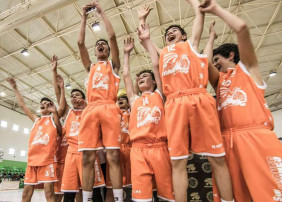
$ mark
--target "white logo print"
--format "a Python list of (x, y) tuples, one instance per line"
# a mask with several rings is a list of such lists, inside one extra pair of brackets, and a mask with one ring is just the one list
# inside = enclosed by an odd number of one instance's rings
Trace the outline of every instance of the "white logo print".
[(146, 107), (138, 107), (137, 118), (137, 128), (138, 128), (147, 124), (151, 123), (158, 124), (158, 123), (161, 119), (161, 110), (156, 106), (152, 107), (154, 108)]
[(92, 88), (100, 89), (104, 89), (108, 90), (109, 77), (108, 75), (103, 75), (102, 73), (96, 72), (95, 73), (92, 80)]
[(174, 75), (179, 72), (186, 74), (189, 72), (190, 65), (190, 61), (188, 57), (184, 54), (179, 57), (178, 56), (176, 53), (168, 53), (164, 55), (163, 64), (163, 71), (162, 76), (166, 76), (172, 74)]
[(54, 177), (55, 175), (54, 176), (55, 172), (54, 174), (54, 168), (53, 164), (50, 164), (47, 168), (47, 170), (45, 170), (45, 176), (48, 177)]
[(129, 134), (129, 129), (128, 131), (129, 125), (127, 121), (126, 123), (124, 117), (122, 117), (121, 124), (121, 131), (122, 133), (126, 133)]
[(76, 121), (73, 121), (71, 124), (71, 126), (69, 136), (77, 136), (79, 132), (78, 128), (79, 129), (80, 122)]
[(225, 109), (230, 106), (246, 106), (247, 99), (247, 95), (241, 88), (237, 87), (235, 87), (232, 91), (227, 87), (230, 86), (231, 82), (230, 80), (225, 81), (225, 79), (222, 83), (223, 87), (220, 88), (220, 98), (219, 103), (218, 110)]
[(67, 146), (68, 145), (67, 141), (66, 136), (64, 136), (60, 145), (61, 146)]
[(37, 131), (37, 132), (31, 144), (32, 145), (38, 145), (40, 144), (47, 145), (49, 141), (49, 137), (48, 133), (43, 134), (43, 132), (41, 131)]

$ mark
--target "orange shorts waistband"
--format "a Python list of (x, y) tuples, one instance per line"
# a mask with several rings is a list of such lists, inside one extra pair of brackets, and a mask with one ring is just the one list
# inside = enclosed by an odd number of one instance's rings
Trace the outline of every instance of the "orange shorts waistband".
[(253, 125), (251, 126), (244, 126), (232, 128), (221, 130), (222, 135), (228, 135), (228, 134), (236, 132), (245, 131), (257, 129), (266, 129), (271, 130), (271, 127), (270, 126), (262, 125)]
[(203, 93), (207, 93), (207, 90), (204, 88), (190, 88), (192, 89), (187, 89), (179, 90), (170, 94), (166, 96), (167, 100), (173, 99), (174, 98), (183, 96), (187, 95), (196, 94)]
[(154, 147), (165, 147), (163, 146), (167, 147), (167, 141), (163, 141), (153, 142), (151, 143), (143, 141), (144, 142), (140, 141), (137, 141), (132, 143), (132, 147), (147, 147), (145, 148)]
[(108, 104), (117, 104), (112, 100), (99, 100), (91, 102), (90, 102), (86, 105), (89, 106), (94, 106)]

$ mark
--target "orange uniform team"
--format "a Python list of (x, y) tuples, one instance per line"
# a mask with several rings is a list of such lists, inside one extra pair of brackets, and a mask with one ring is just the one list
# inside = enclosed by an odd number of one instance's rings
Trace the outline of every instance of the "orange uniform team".
[[(87, 74), (86, 85), (86, 97), (82, 89), (72, 89), (70, 96), (71, 106), (66, 102), (63, 77), (58, 74), (57, 58), (54, 54), (51, 63), (53, 85), (58, 104), (58, 109), (52, 100), (46, 97), (40, 100), (40, 116), (38, 117), (27, 107), (13, 78), (8, 80), (15, 93), (19, 105), (25, 113), (34, 123), (30, 135), (27, 166), (22, 197), (22, 201), (31, 201), (35, 185), (43, 182), (46, 201), (69, 201), (115, 201), (120, 202), (124, 200), (124, 191), (130, 190), (132, 201), (153, 201), (153, 190), (156, 189), (158, 198), (165, 201), (187, 202), (188, 177), (186, 168), (189, 155), (193, 153), (206, 156), (212, 167), (214, 201), (225, 202), (265, 202), (282, 201), (282, 146), (273, 130), (274, 126), (273, 118), (264, 98), (264, 92), (267, 86), (261, 77), (258, 62), (247, 25), (243, 20), (224, 9), (214, 0), (186, 0), (185, 6), (190, 6), (195, 14), (191, 35), (187, 34), (184, 28), (177, 24), (168, 26), (164, 33), (165, 47), (159, 48), (150, 40), (150, 28), (146, 19), (152, 9), (148, 5), (138, 8), (139, 25), (137, 29), (138, 42), (129, 36), (124, 37), (123, 56), (123, 63), (121, 67), (118, 43), (112, 24), (98, 1), (83, 6), (78, 42), (78, 47), (82, 63)], [(202, 55), (198, 49), (203, 30), (205, 13), (210, 13), (222, 19), (236, 34), (238, 44), (223, 44), (213, 50), (214, 41), (217, 37), (215, 23), (210, 24), (209, 37)], [(88, 11), (91, 7), (100, 15), (106, 30), (108, 40), (100, 39), (94, 42), (95, 63), (91, 61), (85, 40)], [(148, 53), (151, 60), (152, 69), (144, 69), (137, 74), (134, 82), (130, 70), (130, 54), (136, 43), (140, 43)], [(126, 93), (118, 93), (120, 80), (119, 72), (121, 68)], [(216, 100), (206, 90), (209, 81), (216, 93)]]

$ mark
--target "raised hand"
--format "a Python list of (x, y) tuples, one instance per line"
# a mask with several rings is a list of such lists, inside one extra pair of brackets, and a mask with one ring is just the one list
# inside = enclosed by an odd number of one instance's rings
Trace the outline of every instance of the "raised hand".
[(17, 86), (15, 80), (13, 78), (9, 78), (8, 80), (7, 78), (7, 82), (9, 82), (13, 89), (16, 90), (17, 88)]
[(76, 98), (73, 100), (74, 104), (75, 104), (82, 107), (86, 107), (87, 104), (84, 99), (76, 99)]
[(209, 13), (213, 13), (213, 15), (216, 11), (216, 10), (219, 6), (215, 0), (205, 0), (200, 4), (199, 8), (201, 12)]
[(56, 55), (53, 55), (52, 59), (51, 57), (51, 62), (52, 66), (51, 69), (52, 71), (56, 71), (57, 69), (57, 63), (58, 59)]
[(143, 20), (145, 21), (148, 15), (153, 8), (150, 8), (150, 5), (146, 5), (146, 3), (142, 8), (142, 6), (137, 9), (138, 11), (138, 16), (139, 20)]
[(137, 28), (138, 30), (138, 36), (141, 41), (145, 40), (150, 38), (150, 29), (149, 24), (142, 24)]
[(211, 23), (209, 29), (209, 35), (213, 37), (215, 39), (219, 38), (218, 37), (218, 36), (214, 28), (215, 24), (215, 21)]
[(97, 12), (97, 13), (101, 14), (99, 13), (103, 12), (103, 10), (101, 6), (98, 1), (93, 1), (91, 5), (93, 6), (91, 7), (95, 7)]
[(94, 6), (92, 4), (88, 4), (82, 7), (82, 13), (83, 11), (82, 15), (83, 17), (87, 17), (88, 13), (87, 15), (87, 8), (91, 8)]
[(61, 75), (57, 75), (57, 77), (56, 82), (59, 87), (62, 88), (64, 87), (64, 80), (62, 76)]
[(128, 36), (125, 40), (124, 38), (124, 53), (129, 53), (133, 50), (134, 46), (134, 39), (129, 36), (129, 38)]

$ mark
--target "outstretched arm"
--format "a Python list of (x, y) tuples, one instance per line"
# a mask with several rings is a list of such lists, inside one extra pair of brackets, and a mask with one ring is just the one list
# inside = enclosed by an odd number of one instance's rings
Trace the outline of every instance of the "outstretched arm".
[(57, 131), (57, 135), (60, 136), (62, 135), (62, 127), (59, 120), (58, 112), (53, 102), (50, 102), (47, 107), (47, 111), (53, 114), (53, 119), (56, 126)]
[(214, 42), (217, 37), (217, 35), (214, 28), (215, 24), (215, 20), (213, 23), (211, 23), (209, 30), (209, 39), (206, 45), (204, 52), (208, 57), (209, 67), (209, 81), (216, 92), (216, 90), (219, 78), (219, 72), (217, 68), (213, 65), (213, 46)]
[(11, 79), (7, 79), (7, 80), (11, 85), (15, 93), (18, 103), (18, 104), (29, 118), (34, 122), (37, 117), (36, 115), (31, 112), (31, 111), (26, 105), (22, 96), (19, 92), (17, 88), (17, 87), (16, 83), (14, 79), (10, 78)]
[(56, 84), (58, 88), (59, 86), (60, 90), (59, 107), (57, 111), (58, 111), (58, 117), (60, 118), (66, 114), (64, 113), (67, 113), (69, 109), (69, 107), (66, 101), (65, 97), (64, 80), (62, 76), (61, 75), (57, 75)]
[[(142, 27), (140, 26), (146, 24), (146, 19), (150, 12), (153, 8), (152, 8), (148, 5), (145, 4), (143, 7), (138, 8), (138, 13), (139, 23), (139, 27)], [(158, 54), (159, 55), (160, 55), (161, 49), (154, 44), (153, 45), (153, 46), (157, 52)]]
[(130, 37), (127, 37), (124, 41), (124, 60), (123, 73), (123, 77), (126, 89), (127, 95), (129, 100), (129, 104), (132, 106), (133, 103), (136, 95), (135, 91), (134, 93), (134, 88), (132, 80), (130, 73), (130, 67), (129, 63), (130, 53), (134, 47), (134, 39)]
[(99, 1), (94, 1), (93, 4), (96, 8), (98, 13), (101, 15), (102, 19), (104, 22), (107, 33), (108, 34), (111, 51), (113, 66), (115, 73), (118, 74), (120, 68), (119, 51), (117, 43), (117, 41), (116, 37), (115, 32), (112, 25), (110, 21), (103, 10), (98, 2)]
[(91, 71), (90, 70), (90, 67), (91, 63), (88, 51), (85, 45), (85, 36), (86, 22), (87, 16), (86, 9), (92, 7), (92, 4), (87, 4), (89, 5), (85, 5), (82, 9), (83, 10), (81, 24), (79, 34), (78, 45), (81, 58), (81, 60), (87, 72)]
[(261, 76), (259, 72), (258, 63), (254, 48), (251, 39), (248, 27), (244, 21), (238, 17), (224, 9), (214, 0), (205, 0), (200, 6), (200, 10), (203, 12), (208, 12), (213, 14), (216, 15), (224, 20), (235, 32), (237, 36), (240, 59), (244, 65), (245, 65), (251, 76), (255, 81), (258, 85), (263, 85), (263, 80), (262, 82)]
[(60, 100), (60, 90), (58, 86), (56, 81), (57, 79), (57, 60), (58, 60), (56, 55), (53, 55), (52, 59), (51, 57), (51, 62), (52, 68), (51, 66), (52, 73), (53, 83), (52, 81), (54, 89), (58, 104), (59, 104)]
[(199, 10), (199, 6), (200, 4), (198, 0), (186, 0), (192, 7), (195, 13), (195, 17), (194, 22), (192, 27), (192, 31), (191, 38), (189, 39), (193, 47), (197, 52), (200, 40), (202, 35), (204, 23), (204, 13)]
[(149, 53), (152, 62), (154, 75), (155, 76), (155, 80), (157, 84), (157, 88), (162, 94), (162, 84), (159, 71), (159, 60), (157, 52), (153, 45), (153, 44), (150, 38), (150, 29), (148, 24), (141, 24), (141, 25), (138, 29), (138, 34), (139, 38), (141, 41), (141, 43)]

